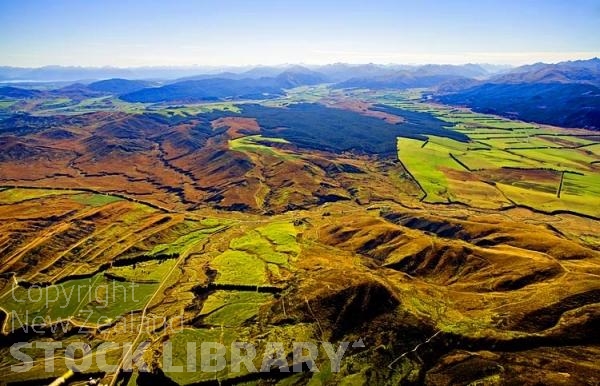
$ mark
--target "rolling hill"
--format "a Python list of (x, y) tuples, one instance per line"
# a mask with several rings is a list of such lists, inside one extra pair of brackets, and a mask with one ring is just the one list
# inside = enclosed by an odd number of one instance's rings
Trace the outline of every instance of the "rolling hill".
[(93, 91), (105, 92), (119, 95), (133, 92), (152, 86), (153, 82), (135, 80), (131, 80), (118, 78), (111, 78), (113, 79), (108, 79), (91, 83), (86, 86)]
[(32, 90), (15, 87), (5, 86), (7, 87), (0, 87), (0, 97), (8, 98), (23, 99), (27, 99), (40, 96), (42, 92), (38, 90)]
[(595, 59), (549, 64), (540, 63), (519, 67), (507, 73), (480, 82), (466, 81), (451, 81), (438, 88), (435, 98), (444, 103), (469, 107), (481, 112), (496, 114), (522, 120), (568, 127), (582, 127), (600, 130), (600, 59)]
[(251, 78), (240, 79), (212, 78), (182, 81), (160, 87), (147, 88), (121, 95), (121, 99), (130, 102), (159, 102), (182, 101), (188, 102), (227, 99), (261, 99), (283, 95), (284, 89), (305, 85), (312, 85), (321, 83), (325, 80), (320, 74), (309, 71), (295, 71), (291, 70), (283, 72), (275, 77), (267, 77), (255, 79)]

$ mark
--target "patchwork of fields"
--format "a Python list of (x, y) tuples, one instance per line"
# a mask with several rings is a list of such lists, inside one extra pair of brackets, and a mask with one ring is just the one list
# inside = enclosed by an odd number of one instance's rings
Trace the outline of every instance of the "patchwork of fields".
[(423, 103), (406, 93), (398, 95), (393, 102), (383, 97), (382, 102), (397, 108), (400, 116), (403, 110), (428, 112), (445, 121), (456, 131), (468, 136), (469, 142), (461, 142), (448, 138), (429, 135), (427, 140), (398, 138), (398, 157), (419, 185), (423, 192), (421, 200), (430, 203), (461, 203), (475, 207), (496, 209), (517, 206), (523, 206), (546, 212), (568, 211), (600, 218), (600, 205), (589, 205), (600, 197), (600, 136), (588, 131), (572, 129), (568, 130), (553, 127), (531, 124), (444, 106)]
[[(191, 213), (185, 215), (165, 212), (125, 198), (77, 190), (18, 188), (0, 188), (0, 216), (3, 232), (0, 242), (1, 257), (0, 306), (1, 333), (10, 336), (34, 336), (41, 331), (75, 337), (82, 332), (88, 334), (90, 347), (95, 348), (107, 342), (130, 341), (135, 345), (149, 338), (171, 336), (176, 364), (186, 360), (186, 343), (192, 338), (201, 341), (210, 337), (215, 341), (238, 341), (247, 337), (260, 308), (271, 303), (292, 275), (292, 263), (296, 261), (301, 250), (297, 240), (299, 228), (287, 220), (259, 221), (245, 220), (206, 217)], [(15, 382), (33, 376), (51, 379), (67, 371), (62, 362), (50, 373), (44, 371), (43, 351), (28, 350), (33, 366), (27, 374), (11, 373), (10, 381)], [(167, 375), (184, 384), (214, 379), (214, 374), (197, 372), (171, 373)], [(206, 247), (212, 237), (219, 246), (219, 234), (225, 231), (235, 232), (222, 251)], [(7, 353), (6, 348), (0, 348), (0, 366), (10, 366), (17, 360)], [(122, 352), (116, 350), (105, 353), (112, 363), (117, 363)], [(95, 364), (84, 373), (93, 375), (98, 369)], [(57, 358), (66, 355), (59, 348)], [(161, 343), (155, 340), (157, 351)]]

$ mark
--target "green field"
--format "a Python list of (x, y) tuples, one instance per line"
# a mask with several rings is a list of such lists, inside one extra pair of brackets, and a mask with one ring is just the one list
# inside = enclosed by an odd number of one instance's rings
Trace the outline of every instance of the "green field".
[[(335, 93), (336, 91), (325, 85), (319, 85), (315, 86), (302, 86), (290, 89), (289, 89), (284, 97), (274, 99), (261, 102), (266, 106), (280, 107), (288, 105), (292, 103), (315, 103)], [(337, 93), (341, 93), (338, 90)]]
[(428, 144), (423, 147), (424, 141), (406, 138), (398, 138), (398, 154), (400, 159), (413, 176), (418, 182), (426, 194), (426, 199), (432, 202), (445, 201), (449, 198), (448, 185), (446, 174), (442, 171), (446, 168), (458, 170), (459, 166), (448, 154), (448, 149), (434, 143)]
[(6, 109), (10, 107), (16, 103), (18, 102), (15, 100), (0, 100), (0, 109)]
[[(156, 245), (148, 254), (151, 255), (158, 256), (157, 255), (172, 256), (178, 255), (191, 246), (203, 240), (211, 234), (220, 230), (225, 226), (218, 223), (190, 224), (188, 223), (191, 229), (189, 232), (181, 236), (173, 242)], [(192, 230), (194, 226), (196, 227), (201, 226), (201, 229)]]
[(92, 325), (110, 323), (118, 317), (128, 312), (143, 309), (150, 298), (157, 289), (158, 284), (135, 284), (110, 280), (100, 273), (89, 278), (69, 280), (63, 283), (46, 287), (38, 287), (26, 288), (18, 286), (0, 300), (0, 307), (5, 310), (10, 310), (4, 329), (14, 329), (19, 328), (23, 325), (42, 324), (49, 324), (61, 321), (70, 320), (79, 324)]
[(64, 195), (77, 195), (81, 192), (68, 190), (34, 189), (11, 188), (0, 191), (0, 204), (13, 204), (24, 201), (29, 200), (41, 198), (49, 196)]
[(138, 105), (145, 106), (145, 111), (154, 112), (166, 116), (191, 116), (214, 111), (226, 111), (238, 113), (241, 110), (235, 104), (226, 102), (195, 104), (175, 105), (153, 104), (149, 104), (131, 103), (118, 100), (118, 102), (114, 102), (115, 105), (125, 109), (130, 108), (130, 105)]
[(154, 260), (137, 263), (133, 265), (120, 267), (113, 267), (108, 269), (106, 273), (113, 277), (129, 282), (142, 283), (150, 284), (151, 283), (159, 283), (176, 264), (176, 260), (172, 257), (171, 259), (161, 260)]
[[(188, 364), (188, 357), (191, 356), (197, 360), (194, 363), (199, 370), (204, 366), (210, 366), (212, 363), (206, 360), (210, 357), (211, 352), (208, 348), (202, 349), (202, 342), (219, 342), (227, 347), (226, 356), (227, 364), (231, 364), (231, 353), (229, 349), (232, 342), (240, 339), (240, 330), (229, 328), (201, 329), (195, 329), (187, 328), (171, 337), (170, 342), (172, 346), (171, 355), (165, 354), (165, 362), (169, 363), (173, 366), (183, 366), (184, 370)], [(171, 368), (164, 369), (166, 375), (178, 384), (185, 385), (204, 381), (205, 382), (225, 378), (230, 371), (228, 367), (218, 373), (204, 371), (174, 371), (172, 366)], [(190, 342), (195, 343), (195, 353), (188, 352), (187, 347)], [(246, 370), (242, 364), (241, 371)]]
[(245, 152), (259, 153), (285, 159), (291, 159), (295, 156), (286, 153), (274, 147), (268, 146), (269, 143), (280, 143), (287, 144), (289, 142), (281, 138), (276, 138), (264, 137), (261, 135), (252, 135), (239, 138), (233, 140), (229, 140), (229, 148), (236, 151)]
[(237, 327), (242, 325), (250, 319), (257, 315), (260, 306), (266, 303), (272, 299), (272, 295), (268, 294), (255, 292), (227, 291), (216, 291), (209, 296), (204, 303), (200, 315), (204, 315), (203, 324), (215, 326)]
[[(224, 284), (259, 286), (271, 284), (271, 278), (276, 279), (280, 269), (289, 269), (289, 262), (299, 254), (300, 248), (296, 240), (297, 231), (291, 222), (275, 222), (250, 231), (244, 235), (234, 239), (230, 242), (229, 249), (212, 260), (211, 265), (218, 273), (217, 283)], [(244, 270), (239, 270), (240, 266), (244, 266)]]
[[(124, 101), (114, 96), (102, 96), (82, 99), (57, 98), (53, 99), (35, 99), (26, 107), (27, 111), (35, 115), (52, 115), (56, 114), (73, 115), (83, 114), (94, 111), (120, 111), (132, 114), (140, 114), (149, 112), (159, 114), (167, 117), (180, 116), (193, 116), (198, 114), (216, 111), (222, 111), (239, 112), (240, 110), (234, 103), (228, 102), (214, 102), (174, 105), (158, 103), (154, 104), (148, 103), (133, 103)], [(0, 109), (7, 109), (17, 102), (16, 100), (0, 100)]]
[(84, 205), (95, 207), (100, 207), (115, 202), (123, 200), (118, 197), (113, 196), (106, 194), (83, 193), (81, 194), (77, 194), (72, 196), (73, 200)]
[(469, 145), (446, 138), (430, 137), (429, 142), (403, 138), (398, 138), (398, 152), (399, 158), (418, 183), (424, 192), (423, 201), (432, 203), (443, 202), (458, 202), (479, 207), (499, 208), (509, 205), (509, 201), (495, 188), (481, 179), (477, 178), (466, 168), (461, 156), (469, 153), (468, 146)]

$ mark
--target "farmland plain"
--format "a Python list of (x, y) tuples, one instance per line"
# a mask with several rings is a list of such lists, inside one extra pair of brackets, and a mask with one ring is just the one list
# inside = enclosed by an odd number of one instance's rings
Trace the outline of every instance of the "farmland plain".
[[(585, 204), (597, 199), (600, 186), (600, 170), (594, 134), (584, 131), (575, 132), (553, 127), (543, 126), (437, 105), (424, 103), (405, 94), (393, 105), (397, 108), (413, 111), (428, 111), (440, 119), (454, 125), (455, 130), (465, 134), (470, 138), (467, 144), (447, 138), (430, 136), (424, 141), (398, 138), (398, 157), (423, 188), (423, 200), (427, 202), (461, 202), (471, 206), (503, 208), (509, 205), (519, 205), (549, 212), (564, 210), (599, 217), (599, 207)], [(378, 96), (375, 100), (389, 101), (389, 98)], [(463, 181), (469, 181), (468, 187), (461, 186)]]

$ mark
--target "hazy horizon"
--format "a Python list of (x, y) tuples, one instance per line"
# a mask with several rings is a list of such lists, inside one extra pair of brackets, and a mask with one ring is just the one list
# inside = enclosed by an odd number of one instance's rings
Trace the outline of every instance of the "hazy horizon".
[(352, 64), (454, 64), (477, 63), (518, 65), (539, 62), (559, 62), (600, 56), (600, 35), (596, 32), (600, 21), (600, 3), (591, 0), (561, 1), (496, 1), (488, 0), (475, 3), (464, 0), (440, 3), (385, 0), (370, 2), (351, 0), (342, 5), (331, 2), (295, 1), (283, 3), (270, 0), (250, 4), (242, 1), (179, 1), (174, 4), (134, 0), (125, 2), (109, 1), (98, 3), (59, 0), (51, 3), (35, 0), (16, 2), (0, 0), (0, 66), (41, 67), (50, 65), (92, 67), (136, 67), (239, 66), (276, 65), (286, 63), (317, 65), (342, 62)]
[(319, 64), (298, 62), (294, 63), (278, 63), (272, 64), (258, 63), (239, 65), (232, 65), (227, 63), (210, 65), (197, 64), (181, 65), (165, 65), (155, 64), (126, 66), (116, 65), (81, 65), (73, 64), (69, 65), (55, 64), (47, 64), (39, 66), (16, 66), (0, 63), (0, 67), (9, 67), (23, 69), (61, 68), (66, 69), (70, 68), (75, 69), (117, 69), (121, 70), (134, 69), (193, 69), (197, 68), (201, 70), (220, 70), (224, 71), (241, 70), (239, 71), (263, 67), (275, 68), (279, 67), (283, 68), (293, 66), (300, 66), (310, 68), (337, 65), (360, 66), (372, 65), (382, 67), (391, 66), (411, 66), (416, 67), (429, 65), (450, 66), (464, 66), (471, 65), (486, 66), (502, 68), (510, 68), (517, 67), (521, 65), (529, 65), (541, 63), (546, 64), (554, 64), (562, 62), (575, 61), (585, 61), (589, 60), (600, 59), (600, 55), (590, 57), (581, 57), (569, 59), (550, 61), (537, 60), (532, 62), (526, 62), (519, 64), (506, 64), (487, 62), (465, 62), (461, 63), (435, 62), (411, 63), (403, 62), (392, 62), (384, 63), (368, 62), (354, 63), (339, 61)]

